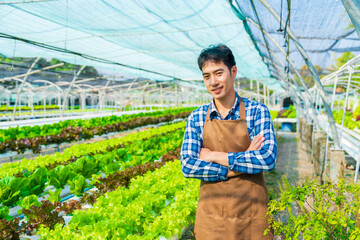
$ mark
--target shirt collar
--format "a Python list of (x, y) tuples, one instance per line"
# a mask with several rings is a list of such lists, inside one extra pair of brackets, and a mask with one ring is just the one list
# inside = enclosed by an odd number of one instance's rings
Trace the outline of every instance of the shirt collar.
[[(236, 98), (233, 106), (230, 110), (228, 115), (230, 114), (234, 114), (235, 116), (239, 118), (240, 117), (239, 112), (240, 111), (236, 111), (239, 107), (239, 102), (240, 102), (238, 94), (235, 92), (236, 94)], [(213, 99), (210, 104), (210, 118), (216, 116), (218, 113), (219, 117), (220, 115), (218, 112), (214, 103), (214, 99)]]

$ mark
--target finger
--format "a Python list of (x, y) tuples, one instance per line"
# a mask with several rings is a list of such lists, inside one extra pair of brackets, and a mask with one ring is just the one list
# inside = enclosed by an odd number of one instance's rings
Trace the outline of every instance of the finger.
[(260, 140), (259, 136), (255, 136), (250, 145), (254, 145), (255, 144)]
[(252, 141), (254, 142), (251, 142), (251, 143), (247, 150), (249, 151), (256, 150), (255, 147), (256, 149), (256, 142)]
[(260, 136), (258, 135), (257, 135), (253, 138), (253, 142), (254, 141), (258, 140)]
[(262, 141), (263, 141), (261, 137), (257, 137), (259, 138), (254, 139), (252, 143), (251, 142), (252, 147), (258, 146), (258, 145), (262, 143)]
[(260, 135), (256, 135), (251, 142), (249, 147), (248, 147), (247, 151), (253, 150), (257, 150), (258, 149), (260, 145), (264, 140), (263, 134), (258, 134)]
[(254, 150), (254, 148), (257, 142), (258, 142), (258, 138), (254, 138), (252, 142), (250, 144), (247, 150), (249, 151), (250, 150)]
[(263, 137), (257, 142), (256, 143), (254, 146), (254, 150), (258, 150), (263, 142), (264, 142), (265, 138)]
[(261, 144), (260, 142), (258, 143), (257, 143), (254, 145), (252, 150), (258, 150), (258, 149)]

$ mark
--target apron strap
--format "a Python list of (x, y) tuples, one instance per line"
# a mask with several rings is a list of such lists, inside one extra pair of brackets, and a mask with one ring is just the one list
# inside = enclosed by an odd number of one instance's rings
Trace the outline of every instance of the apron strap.
[(205, 122), (209, 121), (210, 119), (210, 112), (211, 104), (210, 102), (209, 107), (207, 113)]
[[(243, 100), (242, 97), (239, 96), (239, 102), (240, 100), (239, 106), (240, 118), (241, 122), (246, 122), (246, 118), (245, 105)], [(210, 112), (211, 104), (210, 102), (206, 117), (206, 120), (204, 121), (209, 121), (210, 119)]]
[(239, 101), (240, 101), (239, 105), (240, 119), (244, 121), (241, 122), (246, 122), (246, 119), (245, 106), (243, 99), (239, 96)]

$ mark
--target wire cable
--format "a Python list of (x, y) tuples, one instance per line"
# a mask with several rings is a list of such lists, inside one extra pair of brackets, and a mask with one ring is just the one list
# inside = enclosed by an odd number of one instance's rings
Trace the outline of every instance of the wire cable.
[(173, 80), (181, 80), (179, 81), (183, 80), (179, 78), (174, 78), (173, 76), (154, 71), (125, 64), (93, 56), (81, 53), (66, 49), (58, 47), (53, 46), (39, 42), (26, 39), (18, 37), (3, 33), (0, 33), (0, 38), (3, 38), (16, 40), (30, 44), (39, 47), (47, 49), (54, 51), (70, 54), (82, 57), (83, 58), (93, 61), (101, 63), (117, 65), (123, 67), (131, 69), (138, 70), (145, 72), (150, 73), (169, 78)]

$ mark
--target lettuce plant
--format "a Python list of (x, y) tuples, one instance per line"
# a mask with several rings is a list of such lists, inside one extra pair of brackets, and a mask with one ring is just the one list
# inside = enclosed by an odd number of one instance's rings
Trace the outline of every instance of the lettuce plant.
[(52, 185), (53, 186), (57, 189), (63, 189), (66, 184), (67, 184), (68, 180), (70, 180), (76, 176), (76, 173), (73, 172), (71, 166), (58, 165), (55, 169), (49, 171), (48, 174), (48, 185)]
[(78, 175), (73, 178), (73, 179), (68, 181), (69, 185), (70, 185), (70, 189), (71, 193), (72, 193), (77, 196), (81, 196), (84, 194), (84, 190), (88, 187), (90, 187), (91, 186), (87, 184), (85, 177), (81, 175)]
[(27, 187), (28, 183), (26, 179), (24, 178), (16, 178), (12, 176), (10, 176), (4, 178), (0, 180), (0, 202), (2, 205), (9, 206), (13, 206), (20, 197), (20, 193)]

